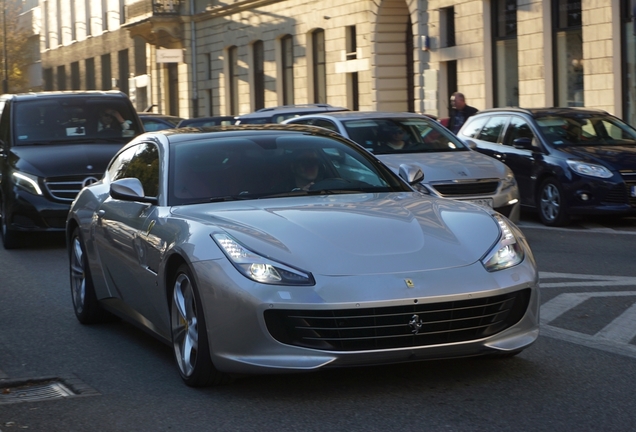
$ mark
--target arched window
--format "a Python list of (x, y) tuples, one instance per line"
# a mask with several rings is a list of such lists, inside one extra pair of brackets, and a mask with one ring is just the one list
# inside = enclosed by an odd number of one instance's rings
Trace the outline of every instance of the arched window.
[(326, 76), (326, 62), (325, 39), (325, 33), (323, 29), (318, 29), (311, 34), (312, 48), (313, 89), (313, 103), (327, 103)]
[(265, 107), (265, 84), (264, 61), (264, 45), (262, 40), (259, 40), (253, 43), (253, 73), (254, 109), (257, 110)]
[(294, 104), (294, 76), (293, 65), (294, 61), (293, 50), (293, 39), (291, 35), (285, 35), (281, 40), (281, 46), (282, 62), (281, 66), (282, 72), (280, 75), (282, 78), (282, 93), (283, 99), (282, 101), (284, 105)]

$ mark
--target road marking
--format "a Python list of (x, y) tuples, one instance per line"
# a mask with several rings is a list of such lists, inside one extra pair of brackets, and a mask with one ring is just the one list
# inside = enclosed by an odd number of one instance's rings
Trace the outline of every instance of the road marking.
[[(622, 276), (591, 275), (549, 272), (540, 272), (539, 275), (541, 280), (540, 287), (545, 288), (585, 287), (614, 286), (636, 286), (636, 277)], [(573, 279), (576, 281), (568, 282), (542, 282), (546, 279)]]
[[(636, 346), (629, 343), (636, 337), (636, 291), (616, 291), (612, 292), (568, 293), (561, 294), (541, 305), (540, 315), (541, 331), (542, 335), (593, 348), (631, 357), (636, 359)], [(602, 297), (634, 297), (634, 303), (626, 310), (596, 334), (590, 335), (549, 325), (555, 319), (589, 299)], [(555, 277), (565, 277), (563, 273)], [(581, 277), (586, 275), (569, 275), (572, 276)], [(594, 278), (601, 278), (599, 275)]]

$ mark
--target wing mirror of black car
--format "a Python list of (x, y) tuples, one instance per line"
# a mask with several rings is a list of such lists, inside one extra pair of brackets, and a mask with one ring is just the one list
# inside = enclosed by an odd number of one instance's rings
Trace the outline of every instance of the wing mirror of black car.
[(421, 169), (421, 168), (415, 165), (407, 164), (400, 164), (398, 175), (404, 180), (411, 185), (413, 185), (422, 182), (424, 178), (424, 174)]
[(473, 141), (469, 139), (465, 139), (463, 142), (471, 149), (475, 150), (477, 148), (477, 144)]
[(530, 138), (525, 137), (521, 138), (518, 138), (513, 141), (513, 146), (518, 149), (522, 149), (531, 150), (533, 149), (532, 139)]
[(114, 181), (110, 186), (110, 195), (116, 199), (126, 201), (134, 201), (157, 204), (157, 199), (153, 197), (146, 197), (140, 180), (136, 178), (125, 178)]

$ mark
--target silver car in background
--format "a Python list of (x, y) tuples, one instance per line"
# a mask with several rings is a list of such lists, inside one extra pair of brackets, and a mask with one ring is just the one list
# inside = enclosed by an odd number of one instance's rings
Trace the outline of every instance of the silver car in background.
[(532, 344), (539, 335), (539, 295), (536, 263), (523, 235), (511, 221), (493, 210), (459, 201), (441, 199), (415, 190), (409, 185), (421, 181), (422, 173), (415, 165), (402, 165), (399, 177), (363, 148), (335, 133), (314, 127), (286, 125), (258, 125), (175, 129), (141, 135), (116, 154), (102, 180), (81, 190), (66, 221), (72, 298), (76, 318), (85, 325), (107, 320), (114, 314), (142, 328), (172, 347), (181, 378), (191, 387), (222, 383), (234, 374), (298, 372), (333, 367), (392, 363), (481, 355), (514, 356)]
[[(359, 144), (376, 155), (381, 161), (397, 172), (401, 164), (406, 163), (417, 164), (426, 175), (421, 185), (432, 194), (442, 197), (468, 201), (493, 208), (516, 223), (520, 216), (520, 204), (518, 187), (513, 173), (505, 164), (474, 151), (433, 118), (412, 113), (343, 111), (345, 112), (319, 113), (297, 117), (282, 122), (288, 124), (301, 124), (318, 126), (335, 131)], [(401, 132), (407, 144), (403, 149), (395, 149), (385, 144), (395, 132)]]

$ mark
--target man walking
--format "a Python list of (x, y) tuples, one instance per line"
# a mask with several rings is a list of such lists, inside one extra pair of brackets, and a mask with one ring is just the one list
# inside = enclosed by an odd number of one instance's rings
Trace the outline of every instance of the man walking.
[(477, 109), (466, 104), (464, 95), (459, 92), (454, 92), (450, 98), (451, 106), (449, 124), (449, 129), (456, 134), (461, 128), (467, 119), (469, 117), (477, 113)]

